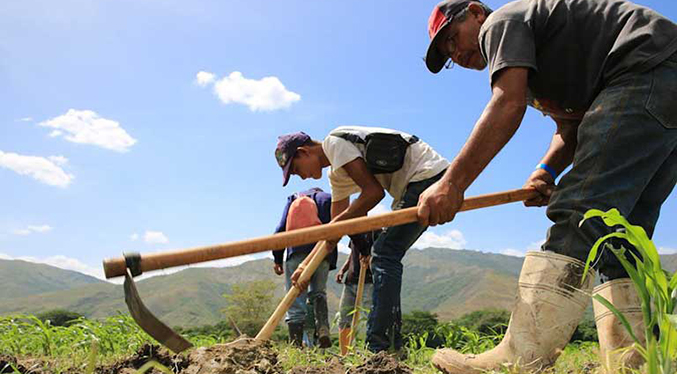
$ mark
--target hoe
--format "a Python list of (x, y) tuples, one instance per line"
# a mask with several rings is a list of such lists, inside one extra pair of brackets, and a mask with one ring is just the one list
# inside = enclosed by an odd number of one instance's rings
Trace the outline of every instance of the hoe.
[[(304, 283), (310, 278), (324, 258), (332, 249), (327, 247), (326, 240), (337, 239), (343, 236), (362, 233), (382, 228), (411, 223), (417, 221), (417, 207), (412, 207), (378, 215), (358, 218), (251, 239), (209, 246), (143, 255), (136, 253), (124, 254), (124, 257), (103, 260), (103, 265), (106, 278), (124, 276), (125, 301), (133, 318), (143, 330), (160, 343), (177, 353), (189, 348), (193, 345), (170, 328), (151, 313), (144, 305), (137, 291), (133, 278), (144, 272), (238, 256), (317, 242), (308, 259), (308, 263), (297, 283)], [(460, 210), (465, 211), (531, 199), (539, 194), (533, 189), (519, 189), (491, 194), (482, 195), (465, 199)], [(301, 290), (296, 286), (291, 288), (257, 336), (256, 340), (266, 340), (270, 338), (274, 330)]]

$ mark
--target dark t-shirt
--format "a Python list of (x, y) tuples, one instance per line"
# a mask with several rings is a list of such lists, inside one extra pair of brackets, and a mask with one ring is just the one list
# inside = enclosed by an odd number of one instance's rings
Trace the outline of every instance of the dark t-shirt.
[(677, 25), (653, 10), (622, 0), (519, 0), (507, 4), (490, 14), (482, 26), (479, 35), (480, 48), (490, 70), (492, 84), (497, 72), (506, 67), (530, 67), (528, 82), (530, 93), (529, 104), (545, 113), (566, 118), (581, 118), (601, 89), (614, 79), (628, 72), (642, 72), (651, 69), (677, 51)]

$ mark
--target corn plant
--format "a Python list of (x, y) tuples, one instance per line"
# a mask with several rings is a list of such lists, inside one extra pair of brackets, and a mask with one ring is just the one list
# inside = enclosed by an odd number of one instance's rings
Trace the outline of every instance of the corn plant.
[[(642, 227), (631, 225), (615, 208), (605, 212), (593, 209), (586, 212), (581, 223), (594, 217), (599, 217), (609, 227), (622, 226), (622, 230), (610, 233), (598, 239), (591, 249), (587, 259), (584, 274), (588, 272), (591, 262), (595, 260), (600, 249), (612, 251), (629, 275), (636, 289), (641, 302), (646, 341), (640, 341), (634, 333), (626, 318), (608, 300), (596, 294), (594, 298), (604, 305), (619, 319), (634, 341), (634, 348), (646, 359), (646, 369), (649, 374), (666, 374), (674, 372), (674, 361), (677, 357), (677, 317), (674, 313), (675, 304), (677, 293), (677, 276), (668, 274), (661, 266), (659, 255), (654, 245)], [(606, 241), (612, 238), (625, 239), (639, 252), (640, 256), (624, 248), (615, 248)], [(631, 265), (630, 258), (634, 259), (636, 266)], [(657, 328), (659, 333), (657, 338), (653, 332)]]

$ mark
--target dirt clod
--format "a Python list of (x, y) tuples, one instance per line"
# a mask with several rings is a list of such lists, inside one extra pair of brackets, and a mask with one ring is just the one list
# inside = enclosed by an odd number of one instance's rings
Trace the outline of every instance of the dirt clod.
[(15, 369), (22, 373), (26, 372), (26, 368), (19, 364), (15, 358), (11, 356), (5, 355), (0, 355), (0, 373), (14, 373)]
[(345, 369), (338, 359), (334, 357), (327, 365), (320, 367), (315, 367), (307, 366), (303, 367), (301, 366), (292, 368), (289, 374), (345, 374)]
[(188, 359), (183, 356), (174, 354), (168, 350), (155, 345), (145, 344), (133, 355), (117, 362), (111, 365), (96, 368), (96, 374), (118, 374), (131, 369), (137, 369), (149, 361), (154, 360), (166, 367), (170, 369), (175, 373), (179, 373), (189, 365)]
[(190, 365), (185, 370), (180, 373), (185, 374), (280, 374), (283, 372), (276, 353), (269, 342), (262, 342), (249, 338), (243, 337), (233, 342), (213, 346), (206, 348), (199, 348), (189, 354)]
[(349, 371), (348, 374), (412, 374), (413, 370), (407, 366), (401, 363), (394, 357), (384, 352), (379, 352), (371, 357), (363, 364)]

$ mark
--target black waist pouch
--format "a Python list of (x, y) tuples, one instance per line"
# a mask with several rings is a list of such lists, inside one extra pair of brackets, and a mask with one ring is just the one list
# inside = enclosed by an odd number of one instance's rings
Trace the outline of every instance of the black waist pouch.
[(334, 136), (338, 136), (351, 142), (365, 145), (365, 162), (370, 171), (375, 174), (392, 173), (402, 168), (407, 149), (410, 145), (415, 143), (419, 140), (415, 135), (406, 141), (400, 134), (382, 133), (371, 133), (364, 139), (354, 134), (344, 133), (335, 133)]

